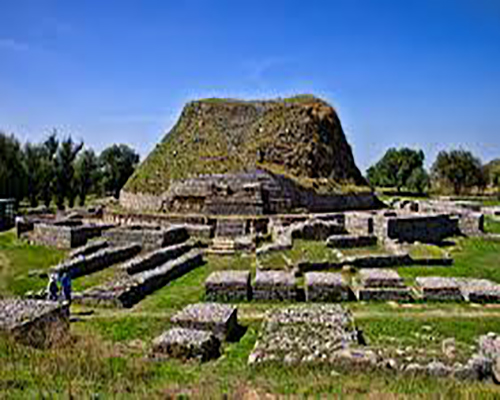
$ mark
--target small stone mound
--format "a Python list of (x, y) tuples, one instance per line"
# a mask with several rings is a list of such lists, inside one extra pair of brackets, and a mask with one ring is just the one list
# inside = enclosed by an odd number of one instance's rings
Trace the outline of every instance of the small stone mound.
[(427, 301), (462, 301), (463, 299), (460, 288), (455, 278), (437, 277), (419, 277), (415, 280), (423, 299)]
[(153, 341), (152, 348), (153, 352), (167, 355), (171, 357), (183, 359), (190, 359), (195, 358), (201, 361), (206, 361), (220, 357), (220, 340), (210, 332), (183, 328), (175, 327), (163, 333)]
[(349, 300), (350, 289), (342, 275), (343, 274), (330, 272), (309, 272), (305, 274), (305, 289), (306, 301), (317, 302), (340, 301), (345, 301)]
[(292, 272), (280, 271), (267, 271), (257, 270), (253, 288), (253, 298), (257, 300), (296, 300), (296, 280), (294, 275)]
[(190, 329), (211, 331), (217, 337), (222, 340), (230, 338), (236, 331), (238, 326), (237, 315), (237, 308), (233, 306), (216, 303), (195, 303), (187, 306), (172, 317), (171, 322), (184, 328)]
[(229, 271), (217, 271), (212, 273), (205, 281), (205, 296), (208, 301), (233, 301), (250, 300), (252, 292), (250, 281), (251, 281), (251, 275), (249, 271), (227, 270)]

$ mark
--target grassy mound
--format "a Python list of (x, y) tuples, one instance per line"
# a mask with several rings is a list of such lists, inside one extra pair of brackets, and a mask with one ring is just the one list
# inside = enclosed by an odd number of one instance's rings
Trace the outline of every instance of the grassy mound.
[(282, 172), (300, 182), (318, 180), (324, 185), (325, 180), (339, 184), (366, 185), (365, 181), (355, 163), (351, 148), (346, 139), (339, 119), (334, 109), (324, 101), (308, 94), (291, 98), (263, 101), (245, 101), (229, 99), (208, 99), (190, 102), (185, 107), (177, 123), (145, 160), (126, 184), (124, 191), (159, 194), (167, 190), (172, 180), (207, 174), (250, 171), (257, 168)]

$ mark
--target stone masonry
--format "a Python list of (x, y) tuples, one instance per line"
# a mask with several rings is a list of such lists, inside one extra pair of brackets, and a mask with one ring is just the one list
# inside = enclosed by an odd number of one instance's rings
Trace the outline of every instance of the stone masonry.
[(215, 271), (205, 280), (205, 298), (209, 301), (243, 301), (250, 300), (252, 296), (251, 279), (250, 271), (225, 270), (227, 271)]

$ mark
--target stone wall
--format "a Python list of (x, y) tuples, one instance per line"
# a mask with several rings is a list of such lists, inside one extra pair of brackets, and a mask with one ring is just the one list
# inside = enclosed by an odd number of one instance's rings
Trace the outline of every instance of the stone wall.
[(458, 231), (458, 220), (447, 214), (410, 214), (393, 217), (376, 216), (375, 233), (382, 242), (387, 238), (404, 242), (413, 242), (417, 241), (425, 243), (438, 243), (449, 237), (454, 236)]
[(52, 268), (51, 267), (51, 272), (60, 274), (69, 273), (72, 279), (82, 276), (90, 274), (108, 267), (116, 263), (124, 261), (138, 254), (141, 250), (141, 246), (136, 243), (135, 243), (113, 248), (106, 248), (88, 256), (82, 256), (65, 261)]
[(62, 343), (67, 339), (69, 332), (69, 306), (61, 303), (37, 300), (6, 299), (0, 301), (0, 332), (4, 332), (6, 335), (23, 344), (43, 348)]
[(167, 228), (164, 228), (156, 226), (124, 226), (112, 229), (104, 233), (104, 236), (109, 243), (116, 246), (122, 246), (129, 243), (139, 243), (144, 250), (151, 250), (183, 242), (187, 240), (189, 236), (185, 228), (178, 226), (171, 226)]
[(462, 213), (459, 218), (459, 227), (460, 231), (463, 235), (470, 236), (478, 236), (484, 234), (484, 214), (480, 213)]
[(345, 228), (349, 233), (358, 235), (363, 236), (372, 235), (374, 232), (374, 217), (371, 213), (365, 212), (346, 212), (345, 215)]

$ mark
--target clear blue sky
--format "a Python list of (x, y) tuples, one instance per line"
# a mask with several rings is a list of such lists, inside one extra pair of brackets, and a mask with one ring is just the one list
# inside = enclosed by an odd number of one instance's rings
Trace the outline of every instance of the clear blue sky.
[(314, 93), (331, 102), (338, 110), (358, 165), (364, 169), (379, 158), (389, 146), (409, 145), (423, 148), (430, 163), (438, 150), (450, 146), (470, 148), (485, 161), (500, 156), (500, 0), (332, 0), (328, 1), (150, 0), (84, 0), (0, 0), (0, 129), (14, 133), (24, 140), (41, 141), (54, 126), (64, 135), (70, 134), (99, 150), (112, 143), (128, 143), (145, 156), (174, 123), (186, 101), (195, 98), (213, 96), (252, 98), (284, 96), (299, 93)]

